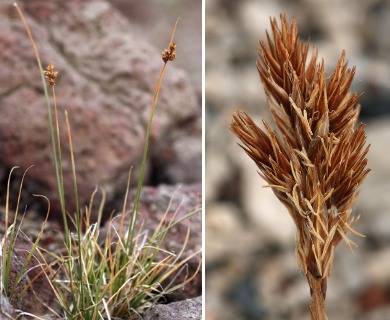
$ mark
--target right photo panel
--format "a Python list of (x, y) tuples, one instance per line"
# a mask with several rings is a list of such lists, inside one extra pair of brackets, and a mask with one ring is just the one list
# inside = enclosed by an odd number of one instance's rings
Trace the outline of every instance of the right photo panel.
[(328, 1), (206, 0), (205, 9), (205, 139), (206, 143), (205, 156), (205, 315), (207, 320), (300, 319), (324, 320), (329, 319), (390, 319), (390, 157), (388, 143), (390, 136), (390, 6), (388, 1), (347, 2), (340, 0)]

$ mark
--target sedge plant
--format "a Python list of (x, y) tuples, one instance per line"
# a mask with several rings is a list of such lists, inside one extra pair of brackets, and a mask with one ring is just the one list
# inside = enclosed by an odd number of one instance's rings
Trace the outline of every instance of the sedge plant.
[[(171, 280), (185, 269), (186, 263), (197, 256), (199, 252), (183, 258), (183, 254), (190, 235), (190, 227), (188, 227), (181, 251), (175, 253), (162, 249), (165, 237), (169, 231), (179, 223), (200, 212), (201, 208), (196, 208), (180, 219), (168, 218), (169, 207), (157, 228), (152, 231), (143, 230), (142, 223), (138, 222), (138, 214), (148, 150), (151, 128), (166, 64), (176, 58), (174, 38), (177, 22), (174, 27), (168, 48), (162, 52), (163, 65), (156, 86), (147, 127), (143, 154), (135, 197), (132, 209), (128, 213), (127, 206), (130, 182), (130, 171), (121, 214), (109, 221), (105, 238), (102, 242), (99, 236), (105, 198), (104, 190), (97, 214), (97, 222), (92, 221), (94, 207), (94, 199), (98, 189), (91, 196), (90, 204), (84, 208), (79, 207), (77, 184), (76, 161), (74, 156), (71, 129), (68, 113), (65, 112), (73, 180), (75, 210), (74, 214), (67, 212), (63, 181), (60, 127), (55, 92), (55, 86), (58, 73), (51, 64), (44, 70), (30, 30), (20, 8), (15, 5), (22, 20), (34, 50), (44, 89), (56, 176), (63, 220), (65, 255), (48, 252), (55, 260), (55, 266), (47, 264), (51, 271), (45, 272), (63, 312), (59, 317), (69, 319), (132, 319), (155, 304), (165, 295), (184, 286), (195, 277), (200, 268), (200, 262), (196, 272), (186, 277), (184, 282), (178, 284)], [(50, 86), (53, 99), (54, 111), (53, 117), (49, 96), (48, 84)], [(70, 222), (75, 231), (71, 232)]]
[[(49, 204), (45, 219), (36, 236), (35, 241), (32, 241), (22, 230), (22, 226), (26, 211), (26, 207), (20, 216), (19, 211), (21, 211), (20, 204), (23, 182), (28, 171), (31, 167), (27, 168), (23, 174), (21, 180), (15, 210), (10, 209), (10, 188), (12, 173), (19, 167), (15, 167), (11, 169), (8, 179), (6, 195), (5, 212), (4, 231), (2, 235), (0, 246), (0, 287), (1, 295), (5, 296), (12, 305), (19, 306), (28, 290), (29, 293), (33, 292), (34, 282), (40, 277), (44, 277), (43, 273), (46, 269), (46, 265), (38, 246), (49, 217), (50, 206)], [(19, 258), (18, 252), (25, 251), (24, 259)], [(41, 197), (48, 200), (45, 196), (35, 195), (37, 197)], [(22, 241), (24, 245), (20, 247)]]
[(317, 48), (309, 58), (309, 42), (305, 43), (300, 40), (295, 19), (289, 25), (285, 16), (281, 15), (280, 28), (275, 18), (271, 20), (272, 34), (267, 33), (267, 42), (260, 41), (257, 67), (276, 126), (275, 130), (263, 119), (263, 130), (243, 111), (239, 111), (234, 114), (230, 130), (241, 140), (241, 146), (259, 169), (259, 174), (263, 177), (279, 200), (285, 205), (296, 226), (296, 252), (298, 267), (302, 269), (308, 281), (312, 300), (310, 307), (311, 320), (327, 320), (325, 305), (327, 279), (331, 273), (335, 249), (342, 240), (351, 248), (357, 245), (348, 237), (347, 233), (363, 236), (353, 229), (358, 219), (352, 215), (352, 209), (357, 197), (357, 190), (368, 173), (366, 156), (369, 148), (366, 144), (366, 137), (363, 123), (356, 126), (360, 108), (357, 103), (361, 96), (349, 90), (355, 74), (355, 67), (349, 69), (345, 60), (345, 51), (341, 56), (334, 71), (327, 80), (324, 70), (324, 61), (317, 63)]

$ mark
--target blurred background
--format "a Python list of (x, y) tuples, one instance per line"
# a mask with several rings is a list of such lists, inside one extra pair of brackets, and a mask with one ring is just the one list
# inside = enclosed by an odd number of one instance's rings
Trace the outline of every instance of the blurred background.
[(357, 65), (357, 71), (352, 90), (365, 93), (360, 102), (362, 106), (360, 121), (367, 124), (366, 131), (371, 148), (368, 156), (371, 172), (360, 190), (360, 195), (353, 214), (362, 215), (356, 229), (367, 238), (350, 237), (360, 246), (351, 254), (344, 243), (336, 249), (332, 275), (328, 282), (327, 305), (329, 319), (390, 319), (390, 156), (387, 144), (390, 139), (390, 7), (390, 1), (372, 0), (362, 2), (337, 0), (325, 1), (300, 0), (296, 1), (244, 0), (240, 1), (218, 0), (206, 0), (206, 35), (206, 232), (206, 320), (255, 319), (308, 319), (309, 289), (303, 274), (298, 272), (294, 250), (295, 228), (286, 210), (277, 200), (270, 189), (261, 187), (266, 183), (257, 175), (257, 168), (238, 146), (238, 141), (229, 130), (232, 114), (238, 108), (243, 109), (256, 120), (271, 119), (264, 97), (264, 93), (255, 64), (259, 39), (265, 39), (265, 29), (269, 29), (269, 17), (278, 17), (284, 11), (290, 21), (293, 16), (297, 22), (301, 39), (310, 41), (319, 48), (319, 59), (324, 58), (327, 75), (331, 74), (344, 48), (350, 67)]
[(189, 76), (200, 100), (201, 93), (202, 77), (202, 1), (198, 0), (145, 0), (141, 1), (131, 0), (109, 0), (109, 2), (131, 21), (134, 25), (132, 32), (145, 37), (157, 48), (164, 48), (167, 46), (165, 36), (170, 33), (176, 20), (179, 19), (178, 25), (175, 38), (177, 43), (177, 47), (178, 53), (175, 62), (176, 66), (185, 70)]

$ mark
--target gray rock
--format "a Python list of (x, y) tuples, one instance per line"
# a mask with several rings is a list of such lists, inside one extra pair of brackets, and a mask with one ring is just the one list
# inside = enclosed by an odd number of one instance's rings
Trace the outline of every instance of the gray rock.
[(196, 298), (172, 303), (165, 305), (158, 305), (151, 309), (144, 319), (145, 320), (198, 320), (202, 319), (202, 297), (198, 297)]
[(17, 315), (13, 307), (10, 303), (7, 297), (3, 295), (2, 291), (0, 294), (0, 318), (3, 319), (15, 319)]

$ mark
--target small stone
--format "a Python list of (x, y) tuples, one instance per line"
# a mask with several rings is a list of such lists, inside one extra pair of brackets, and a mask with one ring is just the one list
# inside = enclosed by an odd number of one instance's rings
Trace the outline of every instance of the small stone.
[(158, 305), (154, 307), (149, 311), (144, 320), (202, 320), (202, 296), (196, 298), (184, 300), (179, 302), (175, 302), (165, 305)]

